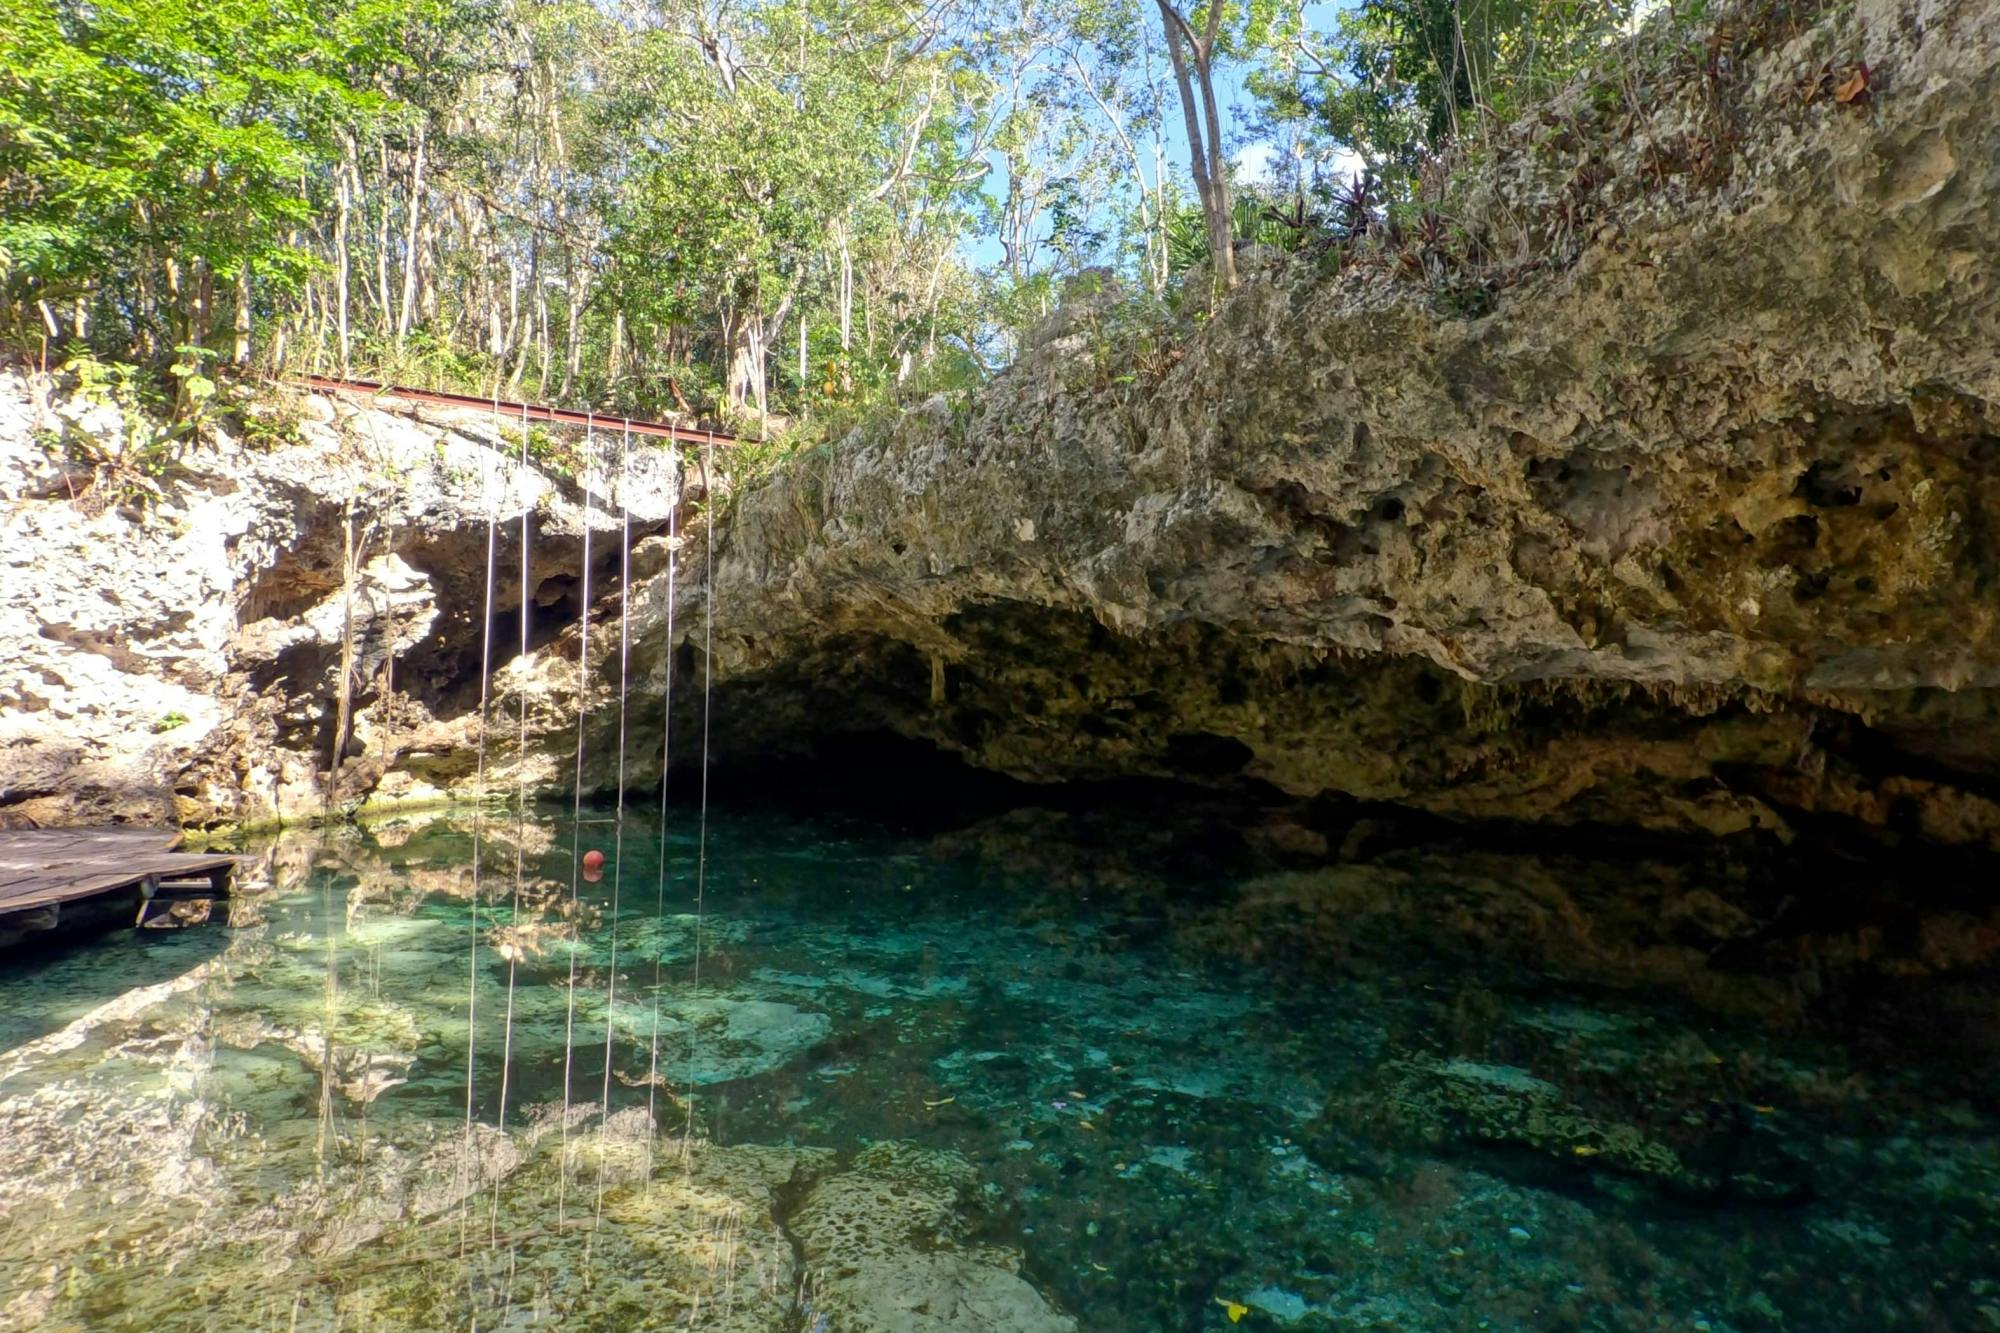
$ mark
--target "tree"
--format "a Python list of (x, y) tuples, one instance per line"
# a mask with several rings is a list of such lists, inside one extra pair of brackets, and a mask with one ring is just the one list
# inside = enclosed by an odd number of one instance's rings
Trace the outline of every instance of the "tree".
[(1053, 303), (1067, 276), (1110, 262), (1160, 293), (1186, 255), (1181, 180), (1164, 151), (1166, 105), (1179, 91), (1207, 251), (1219, 283), (1234, 281), (1229, 168), (1215, 82), (1218, 68), (1266, 49), (1272, 0), (1151, 1), (1087, 0), (665, 0), (638, 8), (581, 0), (226, 0), (23, 0), (0, 31), (0, 341), (89, 348), (161, 367), (217, 355), (279, 371), (303, 367), (628, 412), (835, 413), (979, 373)]
[(367, 83), (367, 74), (398, 57), (395, 35), (405, 9), (376, 0), (331, 15), (300, 0), (244, 0), (221, 8), (188, 0), (27, 1), (0, 34), (0, 278), (10, 313), (35, 310), (51, 341), (86, 337), (99, 325), (126, 334), (124, 350), (148, 359), (170, 355), (177, 346), (213, 346), (220, 323), (217, 288), (232, 293), (231, 325), (241, 346), (256, 282), (282, 291), (294, 288), (305, 269), (287, 239), (310, 212), (297, 181), (325, 167), (334, 123), (378, 115), (385, 102)]
[(1207, 226), (1213, 278), (1222, 289), (1236, 286), (1237, 278), (1232, 239), (1229, 170), (1214, 87), (1214, 65), (1225, 6), (1223, 0), (1209, 0), (1205, 10), (1194, 11), (1200, 22), (1199, 31), (1173, 0), (1156, 0), (1184, 115), (1192, 176)]
[(1341, 13), (1332, 33), (1313, 34), (1296, 10), (1283, 25), (1278, 60), (1251, 80), (1251, 87), (1275, 118), (1306, 123), (1355, 152), (1394, 190), (1407, 191), (1420, 163), (1456, 145), (1470, 145), (1566, 83), (1626, 27), (1634, 11), (1633, 0), (1364, 0)]

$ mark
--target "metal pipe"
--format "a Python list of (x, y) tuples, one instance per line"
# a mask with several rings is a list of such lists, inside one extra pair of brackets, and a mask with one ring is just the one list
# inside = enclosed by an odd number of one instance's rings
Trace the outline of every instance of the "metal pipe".
[[(308, 375), (299, 377), (306, 386), (319, 392), (338, 393), (354, 397), (391, 398), (412, 402), (492, 413), (497, 408), (522, 419), (589, 427), (594, 415), (583, 411), (434, 391), (404, 388), (365, 380)], [(679, 441), (709, 443), (724, 446), (736, 444), (735, 438), (660, 422), (630, 420), (631, 433)]]

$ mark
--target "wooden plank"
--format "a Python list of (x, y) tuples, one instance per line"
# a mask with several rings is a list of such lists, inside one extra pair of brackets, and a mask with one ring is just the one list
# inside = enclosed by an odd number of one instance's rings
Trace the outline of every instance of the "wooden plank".
[(55, 903), (69, 902), (102, 895), (137, 885), (146, 877), (129, 871), (80, 879), (52, 879), (28, 892), (15, 893), (0, 901), (0, 913), (10, 913)]
[(81, 846), (122, 850), (170, 850), (181, 842), (181, 835), (176, 830), (155, 828), (108, 827), (87, 829), (20, 829), (0, 830), (0, 854), (19, 848), (32, 851), (39, 848)]
[(50, 874), (25, 883), (10, 886), (0, 894), (0, 912), (16, 910), (25, 905), (50, 901), (62, 901), (94, 895), (137, 884), (150, 877), (171, 877), (177, 879), (194, 879), (229, 866), (231, 862), (206, 859), (204, 864), (166, 868), (145, 865), (106, 871), (100, 868), (82, 873)]
[(0, 845), (0, 864), (22, 864), (35, 862), (157, 854), (171, 849), (155, 841), (119, 843), (76, 840), (50, 840), (26, 845)]
[(152, 873), (175, 879), (201, 878), (222, 866), (212, 861), (193, 861), (165, 864), (154, 861), (130, 861), (123, 863), (93, 862), (46, 868), (32, 873), (9, 878), (0, 884), (0, 901), (28, 892), (38, 892), (50, 885), (99, 880), (107, 878), (134, 880)]
[(174, 881), (177, 895), (213, 894), (226, 897), (226, 880), (239, 858), (224, 854), (189, 854), (170, 851), (181, 840), (174, 830), (118, 828), (0, 831), (0, 915), (16, 928), (23, 914), (38, 913), (57, 905), (95, 897), (140, 891), (147, 882)]
[(26, 894), (39, 894), (71, 884), (78, 885), (135, 881), (144, 876), (144, 871), (127, 868), (113, 870), (97, 867), (79, 870), (46, 872), (22, 883), (10, 887), (7, 896), (10, 900)]
[(133, 858), (164, 854), (180, 841), (177, 833), (166, 830), (22, 830), (0, 831), (0, 880), (13, 881), (23, 874), (80, 865), (121, 865)]
[(132, 859), (131, 864), (143, 866), (151, 873), (190, 875), (236, 864), (238, 858), (232, 855), (216, 854), (161, 853)]

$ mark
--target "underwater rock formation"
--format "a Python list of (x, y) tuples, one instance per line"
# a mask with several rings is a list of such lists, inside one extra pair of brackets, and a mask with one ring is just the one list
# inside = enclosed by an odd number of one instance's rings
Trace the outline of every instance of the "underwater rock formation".
[[(1911, 961), (1870, 951), (1875, 976), (1800, 975), (1820, 1004), (1863, 1011), (1880, 1027), (1831, 1044), (1794, 1010), (1769, 1027), (1706, 1001), (1769, 994), (1769, 979), (1680, 998), (1658, 968), (1616, 984), (1617, 955), (1672, 936), (1619, 940), (1587, 896), (1599, 956), (1546, 885), (1621, 884), (1646, 916), (1659, 901), (1629, 864), (1504, 866), (1494, 854), (1348, 866), (1315, 890), (1304, 875), (1239, 880), (1129, 863), (1008, 819), (1040, 859), (831, 823), (719, 811), (707, 898), (701, 983), (693, 985), (693, 921), (629, 891), (695, 854), (691, 828), (662, 845), (652, 811), (627, 817), (623, 911), (608, 880), (542, 892), (573, 860), (554, 810), (532, 815), (517, 909), (514, 851), (458, 810), (253, 838), (228, 927), (164, 932), (17, 966), (0, 994), (0, 1329), (283, 1327), (684, 1327), (829, 1332), (900, 1327), (1222, 1329), (1238, 1304), (1248, 1326), (1551, 1329), (1647, 1327), (1980, 1328), (1994, 1293), (2000, 1172), (1993, 984), (1976, 975), (1919, 1005), (1883, 984)], [(810, 1025), (819, 1042), (724, 1050), (717, 997), (770, 1033)], [(1400, 940), (1365, 929), (1372, 914), (1410, 914)], [(1537, 914), (1547, 948), (1524, 953)]]
[(1696, 1203), (1797, 1204), (1812, 1196), (1804, 1165), (1791, 1159), (1759, 1127), (1756, 1107), (1711, 1102), (1677, 1106), (1657, 1124), (1632, 1123), (1579, 1106), (1553, 1084), (1510, 1066), (1419, 1058), (1390, 1063), (1383, 1086), (1330, 1101), (1308, 1137), (1327, 1164), (1352, 1170), (1358, 1157), (1342, 1148), (1360, 1131), (1384, 1140), (1492, 1151), (1507, 1163), (1543, 1174), (1586, 1178), (1614, 1190), (1620, 1182), (1603, 1182), (1604, 1173), (1642, 1183), (1669, 1198)]
[[(727, 1333), (975, 1328), (1001, 1333), (1059, 1333), (1077, 1326), (1018, 1274), (1018, 1253), (965, 1239), (994, 1196), (962, 1156), (886, 1141), (853, 1155), (793, 1143), (714, 1142), (706, 1115), (672, 1089), (728, 1080), (738, 1090), (777, 1067), (763, 1032), (824, 1036), (828, 1018), (764, 999), (725, 1001), (674, 987), (655, 1000), (662, 1093), (623, 1073), (647, 1070), (647, 1028), (621, 1033), (621, 1068), (603, 1081), (613, 1105), (570, 1095), (561, 1057), (576, 1022), (611, 1043), (602, 920), (564, 940), (589, 969), (573, 1015), (545, 983), (523, 980), (516, 1005), (506, 953), (488, 952), (484, 994), (468, 976), (464, 937), (440, 918), (470, 911), (479, 892), (458, 832), (443, 821), (413, 829), (392, 859), (374, 839), (303, 832), (252, 853), (226, 931), (184, 933), (168, 948), (112, 963), (79, 955), (36, 979), (68, 1022), (0, 1012), (0, 1328), (179, 1330), (259, 1326), (690, 1328)], [(628, 933), (621, 957), (683, 947), (677, 918), (655, 935)], [(325, 917), (296, 904), (315, 881), (345, 901)], [(492, 1106), (507, 1051), (516, 1057), (515, 1103)], [(532, 1099), (520, 1092), (538, 1068), (558, 1070)], [(316, 918), (339, 938), (295, 929)], [(725, 947), (735, 932), (723, 921), (710, 938)], [(698, 1055), (677, 1043), (700, 1031)]]
[(1075, 1333), (1076, 1321), (1053, 1310), (1040, 1293), (1018, 1276), (1019, 1255), (1002, 1247), (970, 1245), (956, 1234), (963, 1226), (961, 1203), (978, 1185), (975, 1168), (955, 1152), (886, 1141), (861, 1151), (849, 1170), (825, 1178), (810, 1190), (788, 1224), (798, 1237), (811, 1274), (810, 1313), (825, 1318), (829, 1327), (912, 1333), (975, 1328), (1003, 1333)]

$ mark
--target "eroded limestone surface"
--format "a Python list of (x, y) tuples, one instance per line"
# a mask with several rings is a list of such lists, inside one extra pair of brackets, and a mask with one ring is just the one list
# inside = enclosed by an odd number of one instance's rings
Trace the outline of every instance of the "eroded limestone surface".
[[(1679, 832), (1793, 831), (1819, 815), (1884, 836), (1990, 847), (2000, 840), (2000, 573), (1990, 539), (2000, 515), (2000, 232), (2000, 62), (1988, 3), (1863, 0), (1802, 18), (1743, 8), (1716, 21), (1732, 63), (1719, 83), (1663, 61), (1641, 111), (1598, 109), (1584, 86), (1520, 128), (1471, 187), (1460, 214), (1514, 270), (1477, 318), (1393, 261), (1354, 260), (1338, 278), (1270, 257), (1199, 332), (1157, 356), (1131, 344), (1114, 302), (1075, 307), (968, 408), (937, 402), (794, 465), (740, 504), (718, 547), (714, 600), (721, 671), (734, 684), (717, 717), (723, 743), (745, 757), (845, 730), (895, 732), (1033, 782), (1156, 775), (1397, 802), (1456, 817), (1634, 824)], [(1882, 76), (1866, 109), (1802, 101), (1799, 80), (1826, 62), (1857, 59)], [(1686, 165), (1694, 149), (1721, 156), (1713, 170)]]
[[(670, 455), (601, 434), (580, 478), (520, 460), (520, 432), (475, 412), (431, 423), (304, 395), (253, 404), (263, 435), (212, 426), (199, 444), (180, 444), (143, 503), (71, 461), (87, 441), (89, 456), (118, 457), (146, 425), (109, 403), (66, 393), (56, 380), (0, 370), (0, 818), (40, 823), (138, 822), (206, 824), (314, 817), (370, 794), (416, 799), (474, 779), (480, 662), (530, 678), (556, 670), (537, 656), (552, 631), (581, 614), (586, 533), (595, 538), (590, 578), (601, 585), (620, 572), (622, 543), (656, 540), (678, 498), (678, 472)], [(351, 648), (351, 723), (338, 786), (329, 786), (342, 659)], [(546, 749), (494, 781), (547, 785), (566, 765)], [(518, 659), (524, 514), (532, 585), (528, 659)]]
[(860, 1152), (850, 1169), (816, 1183), (790, 1221), (813, 1275), (808, 1311), (836, 1327), (908, 1333), (977, 1328), (1022, 1333), (1075, 1333), (1076, 1321), (1053, 1310), (1043, 1296), (1017, 1274), (1019, 1254), (999, 1246), (968, 1244), (961, 1235), (963, 1198), (977, 1190), (977, 1170), (956, 1152), (885, 1141)]
[[(899, 738), (1031, 783), (1159, 777), (1287, 798), (1388, 802), (1456, 819), (1629, 826), (1670, 833), (2000, 847), (2000, 285), (2000, 31), (1982, 0), (1861, 0), (1848, 6), (1726, 6), (1684, 41), (1716, 58), (1684, 59), (1653, 29), (1634, 45), (1644, 96), (1582, 83), (1518, 125), (1453, 188), (1459, 239), (1436, 254), (1380, 245), (1330, 260), (1246, 254), (1247, 281), (1210, 316), (1139, 317), (1115, 295), (1076, 299), (970, 402), (935, 401), (792, 458), (769, 483), (713, 506), (716, 538), (690, 523), (669, 610), (671, 463), (634, 485), (630, 598), (612, 594), (612, 492), (510, 468), (475, 423), (422, 428), (380, 411), (301, 423), (296, 443), (196, 452), (143, 522), (72, 500), (38, 430), (113, 432), (86, 404), (36, 405), (36, 386), (10, 378), (0, 420), (9, 563), (0, 613), (0, 804), (15, 817), (74, 821), (126, 813), (216, 823), (322, 810), (342, 626), (355, 624), (359, 713), (335, 804), (655, 781), (669, 671), (681, 716), (696, 721), (712, 614), (715, 719), (674, 733), (735, 765), (822, 754), (847, 737)], [(476, 764), (487, 520), (499, 516), (485, 772)], [(1865, 105), (1802, 96), (1823, 68), (1859, 61), (1874, 71)], [(346, 501), (360, 489), (370, 521), (350, 616), (341, 570)], [(516, 655), (517, 519), (530, 509), (531, 651)], [(580, 587), (584, 530), (598, 535), (591, 596)]]

